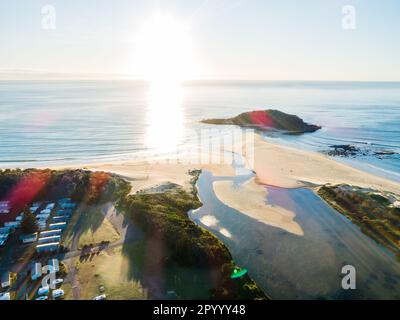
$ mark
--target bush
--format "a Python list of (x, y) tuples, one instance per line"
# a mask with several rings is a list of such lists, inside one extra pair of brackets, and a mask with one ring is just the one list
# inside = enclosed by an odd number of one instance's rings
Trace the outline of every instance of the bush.
[(187, 192), (180, 188), (159, 194), (147, 194), (143, 193), (127, 196), (125, 203), (125, 213), (141, 227), (149, 238), (158, 235), (162, 235), (167, 247), (168, 254), (167, 261), (171, 261), (185, 267), (202, 267), (220, 271), (216, 286), (211, 293), (211, 297), (215, 299), (263, 299), (267, 298), (261, 289), (247, 276), (239, 280), (229, 279), (234, 267), (231, 255), (226, 246), (207, 230), (198, 226), (188, 218), (187, 212), (192, 209), (198, 208), (201, 204), (195, 192)]
[(29, 211), (28, 211), (24, 213), (23, 219), (21, 223), (21, 230), (23, 234), (28, 235), (26, 234), (31, 234), (37, 232), (38, 228), (36, 224), (36, 217)]

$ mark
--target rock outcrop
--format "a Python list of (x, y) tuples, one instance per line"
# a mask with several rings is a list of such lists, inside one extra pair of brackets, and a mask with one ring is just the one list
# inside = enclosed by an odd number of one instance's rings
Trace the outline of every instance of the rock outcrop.
[(232, 118), (222, 119), (207, 119), (202, 121), (202, 123), (222, 125), (237, 125), (243, 127), (250, 127), (265, 131), (273, 131), (271, 130), (282, 131), (292, 134), (299, 134), (309, 132), (313, 132), (318, 130), (322, 127), (316, 125), (305, 123), (302, 119), (295, 115), (291, 115), (277, 110), (270, 109), (264, 110), (246, 112)]

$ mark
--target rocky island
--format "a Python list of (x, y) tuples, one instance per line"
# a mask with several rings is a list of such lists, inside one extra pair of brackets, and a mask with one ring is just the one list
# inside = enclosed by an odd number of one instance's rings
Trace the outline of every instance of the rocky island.
[(249, 127), (264, 131), (282, 131), (289, 134), (300, 134), (310, 132), (314, 132), (322, 128), (317, 125), (305, 123), (302, 119), (295, 115), (288, 114), (275, 109), (268, 109), (266, 110), (261, 110), (242, 113), (235, 117), (224, 119), (208, 119), (200, 121), (203, 123), (221, 125), (237, 125), (241, 127)]

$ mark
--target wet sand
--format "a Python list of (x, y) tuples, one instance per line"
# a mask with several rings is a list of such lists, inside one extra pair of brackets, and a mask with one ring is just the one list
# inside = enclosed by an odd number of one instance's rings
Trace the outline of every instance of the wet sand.
[(304, 233), (302, 229), (298, 223), (294, 221), (295, 214), (291, 211), (279, 206), (269, 204), (266, 200), (267, 192), (265, 187), (257, 183), (253, 177), (239, 186), (230, 181), (215, 181), (213, 184), (213, 188), (216, 195), (220, 201), (239, 211), (244, 213), (260, 222), (283, 229), (291, 233), (298, 235), (303, 235)]

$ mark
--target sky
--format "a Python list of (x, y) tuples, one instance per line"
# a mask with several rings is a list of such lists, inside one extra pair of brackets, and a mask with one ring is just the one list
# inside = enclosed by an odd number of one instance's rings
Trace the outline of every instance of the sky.
[[(192, 79), (269, 80), (347, 80), (370, 81), (400, 81), (400, 1), (394, 0), (174, 0), (1, 0), (0, 5), (0, 78), (77, 78), (81, 77), (108, 78), (116, 77), (145, 78), (151, 73), (142, 67), (156, 61), (152, 67), (166, 65), (165, 72), (175, 73), (171, 70), (189, 71), (186, 77)], [(167, 17), (184, 30), (184, 46), (176, 43), (183, 36), (179, 32), (171, 37), (162, 32), (156, 37), (160, 43), (150, 46), (154, 52), (143, 51), (137, 37), (153, 33), (143, 33), (143, 26), (155, 16)], [(350, 16), (342, 11), (344, 6), (353, 6), (355, 15)], [(56, 10), (49, 21), (49, 11), (41, 12), (47, 4)], [(190, 54), (190, 60), (187, 64), (181, 63)]]

